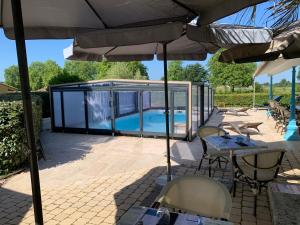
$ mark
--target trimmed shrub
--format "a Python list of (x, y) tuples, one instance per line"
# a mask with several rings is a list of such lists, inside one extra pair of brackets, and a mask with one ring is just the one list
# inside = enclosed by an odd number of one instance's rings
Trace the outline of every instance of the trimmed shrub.
[[(6, 174), (21, 167), (27, 160), (29, 151), (28, 146), (25, 128), (23, 107), (21, 101), (6, 102), (2, 101), (0, 104), (0, 175)], [(39, 136), (41, 124), (41, 120), (42, 112), (41, 102), (40, 98), (35, 97), (33, 104), (33, 117), (36, 143), (39, 143)]]
[[(50, 112), (50, 106), (49, 93), (45, 91), (46, 92), (31, 92), (32, 98), (32, 99), (39, 98), (42, 100), (42, 117), (45, 118), (50, 117), (51, 113)], [(21, 93), (8, 93), (4, 94), (0, 94), (0, 101), (10, 102), (13, 101), (21, 101), (22, 99)]]
[[(224, 105), (229, 107), (248, 106), (252, 106), (253, 102), (253, 93), (234, 93), (232, 94), (215, 94), (215, 105), (218, 106), (223, 107)], [(268, 104), (268, 100), (269, 96), (267, 93), (256, 93), (255, 98), (255, 104), (257, 105), (261, 105)], [(290, 95), (288, 94), (283, 94), (282, 93), (283, 97), (280, 102), (283, 106), (289, 106), (290, 99)]]

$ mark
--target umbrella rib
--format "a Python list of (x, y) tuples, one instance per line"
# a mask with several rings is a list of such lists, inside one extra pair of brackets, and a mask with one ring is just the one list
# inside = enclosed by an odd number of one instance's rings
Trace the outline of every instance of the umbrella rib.
[(184, 4), (180, 2), (177, 0), (173, 0), (171, 1), (183, 8), (195, 15), (197, 15), (197, 13), (195, 11)]
[(119, 46), (115, 46), (113, 47), (105, 53), (103, 54), (106, 55), (108, 54), (117, 48)]
[(109, 27), (104, 21), (100, 15), (95, 9), (89, 1), (90, 0), (85, 0), (85, 1), (89, 7), (93, 12), (96, 16), (101, 22), (104, 26), (105, 28), (109, 28)]

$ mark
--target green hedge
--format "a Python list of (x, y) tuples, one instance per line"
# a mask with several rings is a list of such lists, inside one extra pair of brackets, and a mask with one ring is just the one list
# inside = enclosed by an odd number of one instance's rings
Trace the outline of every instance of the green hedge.
[[(22, 102), (20, 101), (7, 102), (1, 101), (0, 104), (0, 175), (6, 174), (21, 167), (26, 161), (28, 156), (29, 151), (27, 143), (27, 139), (24, 124), (24, 116)], [(42, 111), (41, 102), (40, 98), (36, 97), (33, 100), (33, 114), (34, 124), (36, 143), (40, 142), (39, 141), (39, 136), (41, 124)]]
[[(253, 102), (253, 93), (233, 93), (229, 94), (215, 94), (215, 105), (220, 107), (227, 106), (231, 107), (240, 106), (252, 106)], [(269, 95), (266, 93), (258, 93), (255, 95), (255, 99), (256, 105), (260, 105), (267, 104), (268, 102)], [(288, 106), (290, 101), (290, 95), (286, 94), (282, 94), (283, 98), (281, 99), (280, 103), (285, 106)]]
[[(42, 101), (42, 117), (45, 118), (50, 117), (51, 113), (50, 112), (50, 108), (49, 93), (47, 92), (31, 92), (32, 97), (33, 99), (36, 97), (40, 98)], [(4, 94), (0, 94), (0, 101), (10, 102), (13, 101), (21, 101), (22, 99), (21, 93), (8, 93)]]

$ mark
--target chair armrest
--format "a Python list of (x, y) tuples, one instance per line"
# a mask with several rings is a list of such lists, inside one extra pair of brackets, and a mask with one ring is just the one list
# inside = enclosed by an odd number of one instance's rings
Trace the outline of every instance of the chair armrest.
[(160, 206), (160, 202), (155, 201), (151, 206), (151, 208), (158, 209)]
[(234, 153), (237, 157), (242, 157), (246, 156), (253, 155), (265, 152), (270, 153), (274, 151), (278, 151), (277, 149), (275, 150), (271, 150), (267, 148), (266, 148), (263, 146), (253, 149), (248, 149), (237, 151)]

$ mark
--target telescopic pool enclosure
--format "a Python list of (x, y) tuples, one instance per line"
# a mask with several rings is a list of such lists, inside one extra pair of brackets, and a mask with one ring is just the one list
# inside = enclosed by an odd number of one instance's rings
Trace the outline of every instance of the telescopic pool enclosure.
[[(164, 90), (163, 81), (113, 80), (101, 80), (82, 83), (74, 83), (50, 86), (51, 114), (51, 123), (53, 131), (99, 134), (117, 134), (141, 136), (160, 137), (165, 136), (166, 129), (165, 125), (164, 104)], [(191, 140), (196, 135), (197, 129), (207, 121), (212, 113), (214, 108), (214, 98), (213, 89), (204, 84), (181, 81), (169, 81), (170, 137)]]

